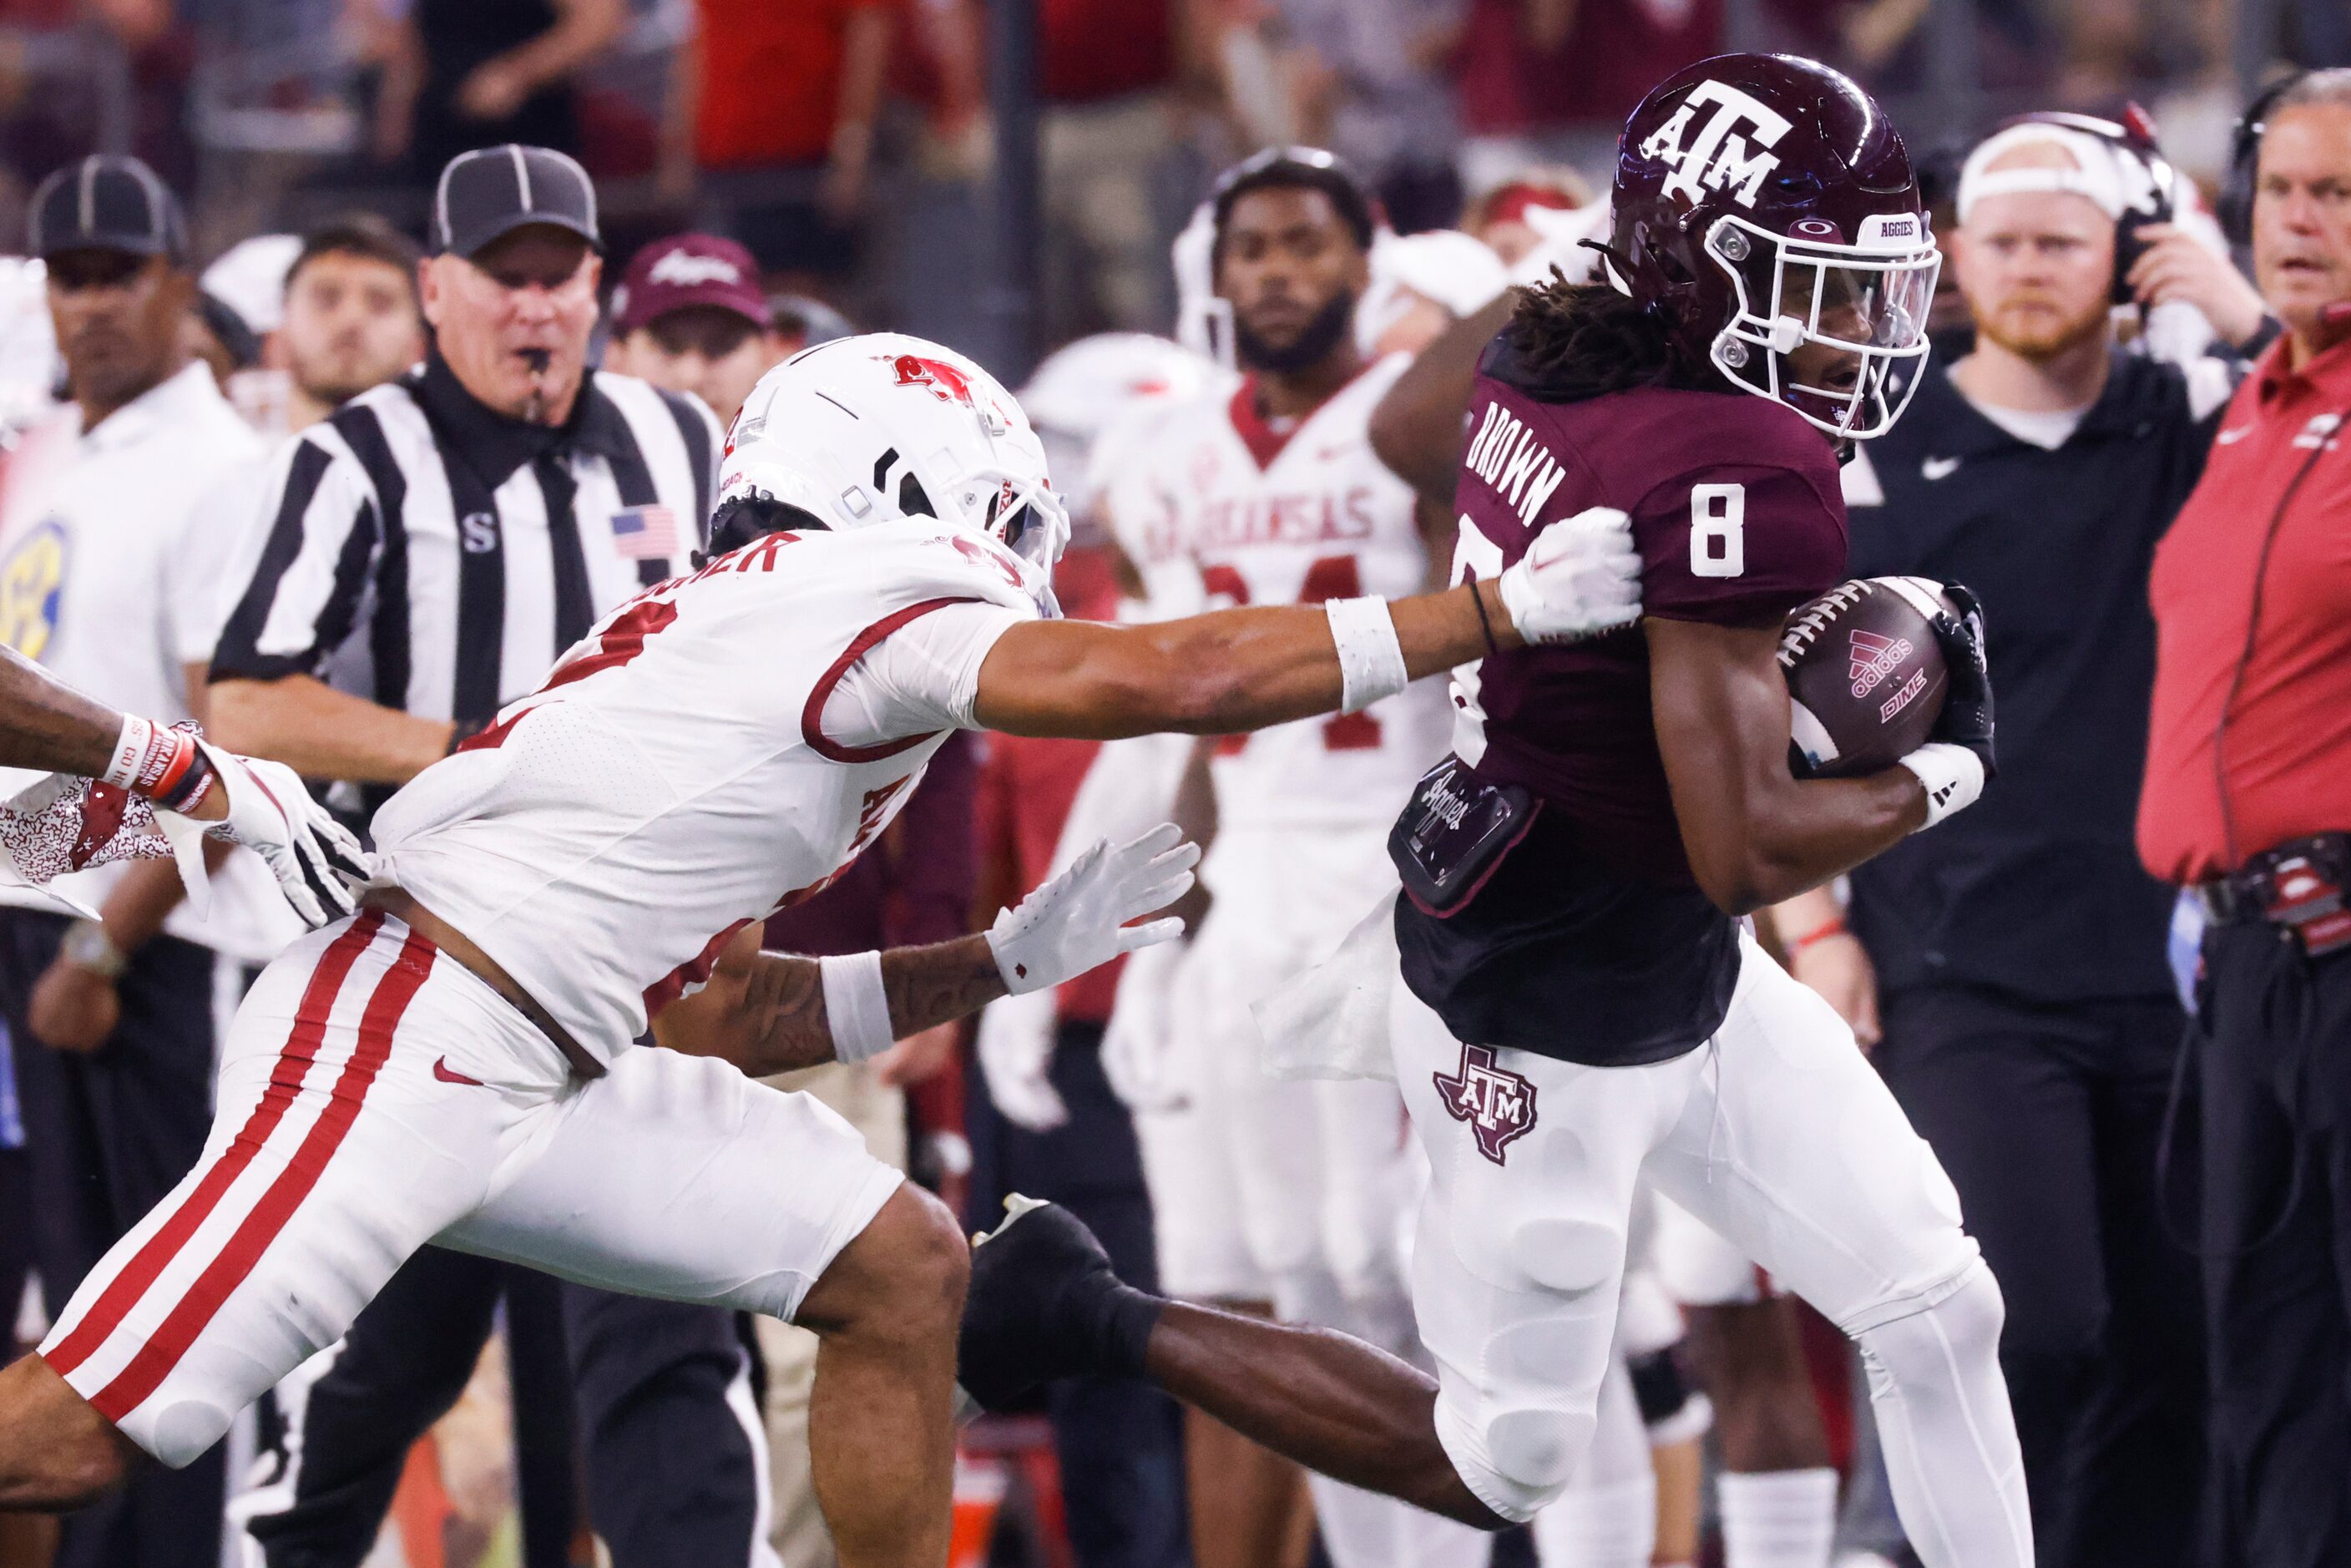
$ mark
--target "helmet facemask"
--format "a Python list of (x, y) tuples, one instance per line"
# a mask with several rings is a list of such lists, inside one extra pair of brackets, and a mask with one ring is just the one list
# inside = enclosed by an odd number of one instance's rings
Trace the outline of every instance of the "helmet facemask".
[[(1731, 280), (1738, 306), (1730, 320), (1713, 339), (1709, 356), (1717, 370), (1742, 390), (1785, 403), (1815, 427), (1841, 440), (1866, 440), (1884, 434), (1899, 417), (1920, 378), (1896, 373), (1928, 353), (1926, 324), (1942, 258), (1918, 214), (1873, 215), (1855, 243), (1844, 243), (1826, 221), (1804, 219), (1795, 228), (1817, 222), (1822, 235), (1776, 235), (1736, 214), (1721, 215), (1705, 232), (1701, 249)], [(1811, 370), (1809, 382), (1790, 357), (1809, 345), (1826, 351), (1815, 358), (1852, 376), (1848, 385)]]

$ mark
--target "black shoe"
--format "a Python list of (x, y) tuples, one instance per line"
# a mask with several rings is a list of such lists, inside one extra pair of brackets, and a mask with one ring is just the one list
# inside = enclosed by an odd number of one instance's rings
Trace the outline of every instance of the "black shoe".
[(1049, 1380), (1079, 1375), (1138, 1375), (1161, 1301), (1119, 1282), (1105, 1249), (1081, 1221), (1058, 1206), (1016, 1195), (1006, 1200), (1007, 1218), (995, 1231), (977, 1238), (958, 1345), (958, 1383), (984, 1409), (1004, 1408)]

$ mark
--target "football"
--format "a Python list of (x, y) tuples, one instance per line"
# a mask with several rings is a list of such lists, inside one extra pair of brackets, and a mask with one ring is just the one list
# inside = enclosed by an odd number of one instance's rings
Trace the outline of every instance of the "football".
[(1941, 710), (1948, 687), (1948, 669), (1930, 622), (1938, 612), (1956, 612), (1938, 583), (1913, 576), (1847, 580), (1790, 616), (1777, 653), (1793, 705), (1791, 765), (1799, 777), (1850, 777), (1880, 770), (1927, 742)]

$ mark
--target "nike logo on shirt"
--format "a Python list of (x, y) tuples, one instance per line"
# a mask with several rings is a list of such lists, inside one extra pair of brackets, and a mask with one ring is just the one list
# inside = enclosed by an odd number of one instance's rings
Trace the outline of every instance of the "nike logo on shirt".
[(448, 1067), (445, 1055), (436, 1060), (434, 1068), (434, 1075), (439, 1082), (473, 1086), (484, 1086), (481, 1081), (458, 1072)]
[(1955, 457), (1945, 458), (1928, 457), (1922, 461), (1921, 471), (1923, 477), (1930, 482), (1939, 481), (1947, 477), (1959, 466), (1961, 459)]

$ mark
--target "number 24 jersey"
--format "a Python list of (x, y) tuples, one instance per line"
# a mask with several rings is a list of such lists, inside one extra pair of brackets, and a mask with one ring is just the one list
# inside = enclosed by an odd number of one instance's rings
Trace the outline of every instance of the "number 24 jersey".
[[(1395, 599), (1423, 591), (1429, 569), (1410, 487), (1386, 469), (1369, 445), (1369, 417), (1410, 361), (1399, 354), (1373, 365), (1286, 431), (1276, 431), (1257, 413), (1255, 381), (1210, 393), (1170, 413), (1159, 434), (1177, 534), (1197, 565), (1210, 605), (1309, 603), (1367, 595)], [(1385, 825), (1401, 807), (1417, 776), (1443, 751), (1446, 717), (1443, 682), (1430, 677), (1356, 714), (1298, 721), (1224, 741), (1214, 768), (1220, 828)]]

